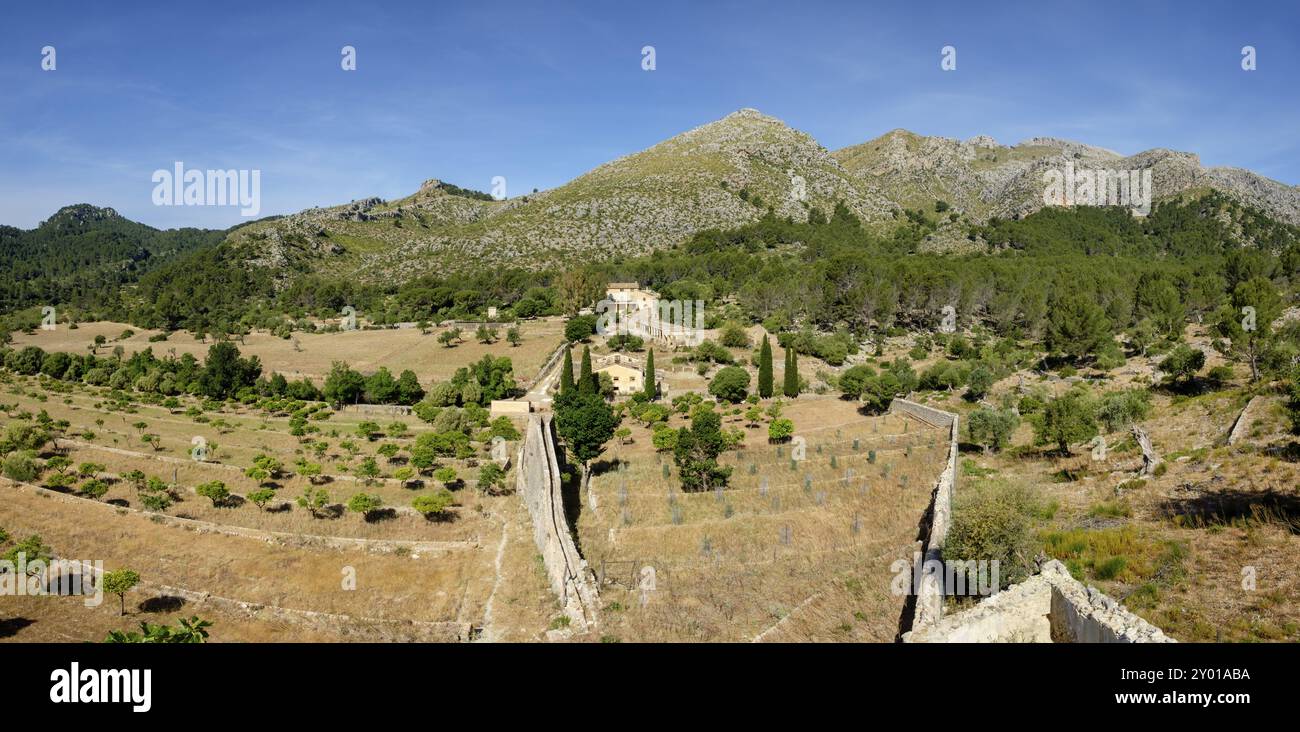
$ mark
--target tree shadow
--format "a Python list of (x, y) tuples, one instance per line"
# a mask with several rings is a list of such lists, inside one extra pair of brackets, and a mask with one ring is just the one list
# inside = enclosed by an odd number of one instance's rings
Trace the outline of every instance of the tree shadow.
[(380, 523), (395, 520), (398, 516), (396, 509), (391, 507), (386, 507), (366, 512), (363, 516), (364, 520), (368, 523)]
[(141, 602), (137, 605), (137, 609), (146, 613), (169, 613), (178, 611), (185, 605), (186, 601), (181, 597), (169, 595), (162, 595), (157, 597), (149, 598)]
[(23, 617), (16, 617), (0, 619), (0, 638), (7, 638), (15, 636), (18, 632), (32, 625), (37, 621)]
[(1169, 396), (1198, 396), (1215, 391), (1215, 383), (1205, 377), (1195, 375), (1186, 379), (1166, 380), (1152, 388), (1154, 390)]
[(1157, 505), (1157, 515), (1162, 518), (1193, 526), (1231, 525), (1241, 522), (1279, 525), (1291, 533), (1300, 535), (1300, 495), (1284, 493), (1271, 489), (1259, 491), (1231, 489), (1202, 493), (1184, 498), (1168, 498)]
[(627, 464), (628, 461), (617, 458), (603, 458), (590, 463), (589, 468), (591, 477), (596, 477), (609, 472), (613, 472), (619, 469), (621, 465)]

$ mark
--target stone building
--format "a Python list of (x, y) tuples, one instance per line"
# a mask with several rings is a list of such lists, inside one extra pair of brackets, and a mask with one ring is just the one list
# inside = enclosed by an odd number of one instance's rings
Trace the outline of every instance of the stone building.
[(703, 303), (699, 301), (664, 301), (656, 291), (642, 288), (637, 282), (613, 282), (607, 286), (606, 299), (600, 303), (597, 312), (605, 326), (605, 335), (627, 334), (670, 347), (696, 345), (701, 338), (703, 319)]
[[(616, 393), (620, 395), (628, 395), (643, 391), (644, 387), (645, 366), (644, 361), (628, 354), (620, 353), (614, 353), (597, 359), (593, 366), (593, 372), (598, 374), (606, 373), (610, 375)], [(657, 389), (662, 393), (663, 389), (663, 372), (657, 368), (655, 376)]]

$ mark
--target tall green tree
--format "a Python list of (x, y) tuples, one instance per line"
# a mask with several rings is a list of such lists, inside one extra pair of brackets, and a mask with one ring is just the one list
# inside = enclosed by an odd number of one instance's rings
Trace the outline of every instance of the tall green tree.
[(575, 387), (571, 351), (571, 347), (566, 344), (564, 352), (560, 384), (560, 394), (564, 395), (572, 393)]
[(324, 398), (336, 406), (344, 404), (359, 402), (365, 391), (366, 385), (366, 380), (364, 376), (350, 367), (346, 362), (334, 362), (326, 379), (323, 391)]
[(799, 381), (797, 354), (792, 344), (785, 349), (785, 367), (783, 385), (783, 393), (786, 397), (793, 398), (799, 395)]
[(1082, 295), (1071, 293), (1054, 298), (1049, 308), (1047, 333), (1045, 340), (1048, 348), (1076, 359), (1081, 359), (1096, 352), (1106, 339), (1111, 338), (1109, 322), (1102, 308), (1091, 299)]
[(768, 336), (764, 333), (759, 356), (758, 391), (759, 396), (764, 399), (772, 397), (773, 392), (773, 366), (771, 345)]
[(1152, 324), (1162, 336), (1173, 339), (1178, 338), (1181, 334), (1186, 321), (1186, 309), (1175, 286), (1166, 280), (1159, 279), (1146, 284), (1138, 294), (1142, 314), (1150, 318)]
[(647, 399), (652, 401), (657, 398), (658, 394), (655, 370), (654, 352), (652, 348), (648, 353), (643, 380), (643, 391)]
[(588, 394), (599, 393), (599, 383), (593, 376), (591, 355), (589, 346), (584, 346), (582, 354), (580, 370), (577, 385), (579, 393)]
[(581, 464), (585, 473), (589, 463), (603, 452), (605, 443), (612, 438), (619, 420), (610, 406), (599, 394), (574, 391), (567, 395), (562, 394), (555, 402), (555, 424), (557, 433)]
[(1238, 283), (1230, 293), (1231, 308), (1224, 308), (1219, 314), (1216, 329), (1219, 335), (1227, 339), (1227, 343), (1222, 349), (1229, 358), (1249, 364), (1253, 382), (1260, 378), (1260, 359), (1274, 341), (1273, 323), (1282, 314), (1283, 302), (1272, 282), (1263, 277), (1254, 277), (1246, 281)]
[(200, 379), (200, 389), (205, 396), (216, 399), (222, 399), (235, 396), (241, 388), (253, 385), (261, 373), (261, 365), (257, 355), (246, 359), (240, 358), (240, 352), (235, 345), (227, 341), (222, 341), (211, 346), (205, 360), (203, 373)]

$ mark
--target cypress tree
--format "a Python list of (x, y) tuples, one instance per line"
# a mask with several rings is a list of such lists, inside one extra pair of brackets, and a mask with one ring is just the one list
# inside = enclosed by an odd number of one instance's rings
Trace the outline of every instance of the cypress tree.
[(574, 380), (573, 367), (571, 355), (571, 347), (566, 345), (563, 357), (563, 361), (560, 385), (560, 395), (566, 395), (572, 393), (574, 386)]
[(590, 351), (589, 346), (584, 346), (577, 385), (579, 393), (587, 393), (591, 394), (598, 393), (598, 383), (593, 375)]
[(773, 394), (773, 357), (768, 336), (764, 334), (759, 357), (758, 391), (760, 398), (770, 398)]
[(648, 353), (643, 380), (643, 391), (648, 400), (654, 400), (657, 396), (657, 390), (655, 376), (655, 372), (654, 353), (652, 348)]
[(797, 357), (793, 345), (785, 349), (786, 359), (786, 365), (784, 375), (783, 388), (783, 392), (786, 397), (793, 398), (798, 396), (799, 392), (799, 379), (797, 371)]

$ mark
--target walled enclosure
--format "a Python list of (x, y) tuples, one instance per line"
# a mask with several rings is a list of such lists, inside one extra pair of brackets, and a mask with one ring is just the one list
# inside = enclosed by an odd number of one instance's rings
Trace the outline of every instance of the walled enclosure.
[[(944, 572), (921, 572), (912, 630), (903, 635), (903, 642), (1172, 642), (1161, 630), (1128, 611), (1114, 599), (1075, 580), (1058, 560), (1046, 561), (1039, 574), (981, 601), (976, 607), (944, 617)], [(934, 426), (950, 428), (949, 459), (937, 482), (921, 554), (922, 568), (942, 567), (942, 550), (951, 522), (952, 499), (955, 488), (958, 445), (958, 416), (902, 399), (894, 399), (889, 410), (905, 413)]]

